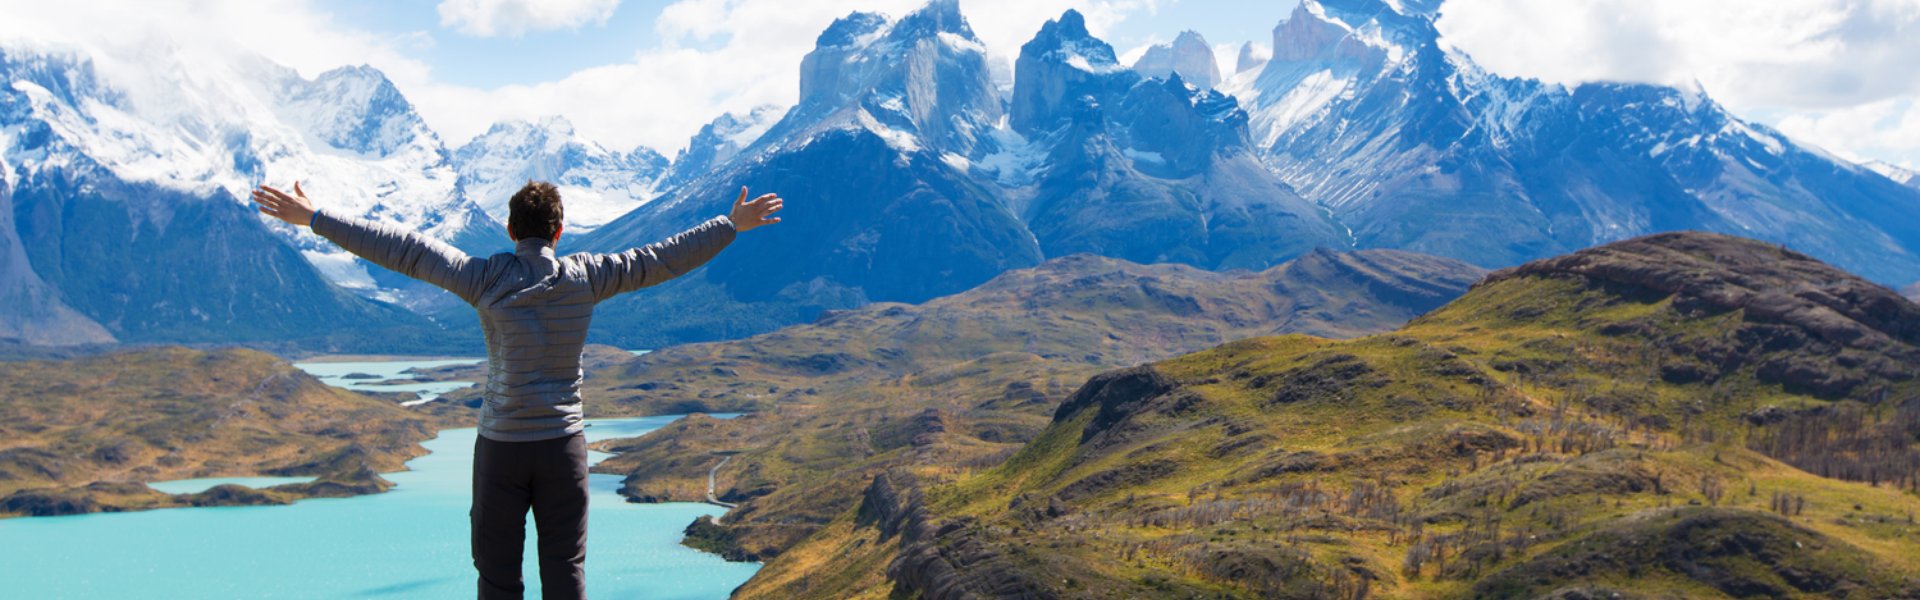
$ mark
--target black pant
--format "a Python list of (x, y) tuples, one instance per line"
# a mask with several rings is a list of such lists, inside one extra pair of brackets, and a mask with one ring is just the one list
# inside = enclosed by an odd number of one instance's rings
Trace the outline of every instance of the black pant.
[(584, 563), (587, 526), (588, 487), (585, 439), (583, 433), (566, 437), (533, 442), (500, 442), (477, 436), (474, 455), (472, 524), (472, 554), (478, 574), (479, 598), (521, 598), (524, 591), (521, 571), (525, 541), (525, 516), (530, 506), (535, 518), (543, 598), (585, 598)]

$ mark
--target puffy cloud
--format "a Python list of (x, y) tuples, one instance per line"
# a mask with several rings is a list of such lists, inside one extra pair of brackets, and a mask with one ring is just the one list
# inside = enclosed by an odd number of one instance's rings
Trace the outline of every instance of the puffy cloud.
[(374, 64), (396, 79), (424, 80), (430, 70), (425, 63), (409, 58), (401, 49), (421, 45), (419, 35), (382, 36), (339, 25), (327, 12), (316, 10), (308, 0), (146, 0), (132, 16), (124, 3), (91, 1), (47, 2), (37, 0), (0, 0), (0, 41), (43, 47), (66, 47), (97, 53), (130, 54), (129, 49), (143, 50), (157, 46), (207, 55), (211, 59), (233, 59), (250, 52), (310, 75), (343, 65)]
[[(637, 50), (631, 61), (578, 71), (549, 82), (484, 90), (431, 84), (401, 85), (435, 127), (456, 144), (482, 132), (494, 121), (504, 118), (530, 119), (552, 114), (566, 115), (581, 134), (620, 149), (644, 144), (671, 155), (701, 126), (723, 112), (743, 112), (762, 105), (790, 105), (798, 99), (799, 64), (826, 26), (855, 10), (901, 16), (924, 5), (926, 0), (866, 0), (853, 7), (841, 0), (681, 0), (665, 7), (655, 21), (659, 44)], [(997, 0), (963, 0), (962, 9), (976, 33), (997, 59), (1010, 61), (1044, 23), (1071, 8), (1082, 11), (1097, 36), (1132, 15), (1156, 8), (1153, 0), (1035, 0), (1013, 4)]]
[(1920, 103), (1912, 99), (1894, 99), (1877, 101), (1843, 109), (1795, 112), (1778, 117), (1775, 126), (1791, 137), (1831, 150), (1847, 159), (1862, 162), (1872, 159), (1878, 159), (1910, 169), (1920, 169)]
[(620, 0), (443, 0), (436, 7), (443, 26), (452, 27), (465, 34), (481, 37), (492, 37), (497, 35), (518, 36), (530, 30), (578, 28), (589, 23), (601, 24), (606, 22), (620, 4)]
[(1737, 112), (1767, 116), (1785, 132), (1847, 156), (1881, 155), (1909, 161), (1920, 155), (1920, 132), (1913, 127), (1913, 100), (1920, 91), (1920, 0), (1569, 0), (1550, 2), (1531, 0), (1447, 0), (1436, 24), (1446, 45), (1464, 51), (1491, 71), (1572, 85), (1593, 81), (1627, 81), (1682, 85), (1697, 81), (1714, 97)]
[[(765, 104), (789, 105), (798, 100), (798, 64), (828, 24), (856, 9), (901, 16), (924, 5), (922, 0), (680, 0), (665, 7), (655, 21), (659, 43), (635, 50), (631, 60), (556, 75), (552, 81), (484, 90), (437, 81), (428, 65), (408, 53), (432, 42), (427, 31), (384, 36), (362, 31), (333, 19), (322, 3), (311, 0), (151, 0), (132, 18), (121, 3), (103, 0), (50, 3), (34, 0), (0, 0), (0, 39), (51, 42), (95, 48), (159, 38), (216, 52), (255, 52), (310, 76), (340, 65), (369, 64), (386, 72), (451, 146), (461, 144), (499, 120), (567, 116), (581, 134), (618, 150), (644, 145), (672, 154), (700, 127), (724, 111), (746, 111)], [(962, 9), (991, 53), (1008, 62), (1043, 23), (1070, 8), (1080, 10), (1098, 35), (1132, 15), (1156, 9), (1156, 0), (1034, 0), (1010, 4), (1001, 0), (963, 0)], [(447, 0), (438, 7), (446, 23), (474, 34), (512, 34), (515, 28), (563, 27), (607, 18), (618, 1)]]

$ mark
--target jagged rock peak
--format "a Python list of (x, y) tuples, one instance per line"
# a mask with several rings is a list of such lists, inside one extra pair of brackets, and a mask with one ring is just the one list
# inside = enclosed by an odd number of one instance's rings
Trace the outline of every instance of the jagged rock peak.
[(1203, 88), (1217, 87), (1222, 79), (1211, 47), (1200, 33), (1192, 31), (1182, 32), (1171, 44), (1160, 44), (1150, 47), (1133, 66), (1134, 70), (1147, 77), (1164, 78), (1176, 73), (1187, 81)]
[(1118, 65), (1117, 56), (1110, 45), (1092, 35), (1086, 27), (1084, 16), (1076, 10), (1068, 9), (1060, 18), (1046, 22), (1035, 37), (1022, 47), (1022, 56), (1032, 55), (1056, 57), (1061, 60), (1070, 60), (1075, 57), (1081, 58), (1091, 67), (1100, 67)]
[(898, 39), (912, 39), (945, 33), (953, 33), (970, 40), (976, 38), (973, 31), (961, 12), (957, 0), (931, 0), (928, 4), (903, 18), (895, 25), (891, 37)]
[(857, 45), (862, 38), (884, 29), (888, 23), (888, 19), (882, 14), (870, 12), (854, 12), (833, 22), (816, 40), (816, 46), (821, 48), (834, 47), (849, 47)]

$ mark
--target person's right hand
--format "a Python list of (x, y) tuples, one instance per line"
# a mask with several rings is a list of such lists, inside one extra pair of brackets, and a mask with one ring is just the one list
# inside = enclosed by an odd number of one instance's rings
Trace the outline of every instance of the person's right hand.
[(781, 218), (769, 216), (781, 209), (784, 201), (775, 194), (768, 194), (747, 201), (748, 188), (743, 186), (739, 196), (733, 204), (729, 217), (738, 232), (744, 232), (765, 225), (780, 222)]

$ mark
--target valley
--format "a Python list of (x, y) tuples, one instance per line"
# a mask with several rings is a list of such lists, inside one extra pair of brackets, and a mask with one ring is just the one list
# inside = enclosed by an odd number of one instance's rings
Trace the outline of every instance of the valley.
[(1391, 332), (1342, 341), (1304, 335), (1258, 336), (1184, 356), (1095, 375), (1057, 405), (1046, 428), (1004, 460), (966, 467), (935, 457), (976, 442), (950, 432), (861, 485), (861, 500), (773, 559), (741, 592), (742, 597), (1225, 597), (1541, 597), (1814, 595), (1893, 598), (1918, 593), (1920, 451), (1913, 442), (1919, 421), (1920, 308), (1885, 289), (1779, 247), (1710, 234), (1672, 234), (1629, 240), (1492, 274), (1466, 295)]
[(264, 218), (244, 201), (248, 188), (300, 181), (326, 211), (397, 225), (479, 257), (506, 250), (507, 197), (534, 178), (560, 186), (567, 212), (558, 254), (627, 252), (722, 213), (742, 187), (788, 200), (780, 225), (745, 233), (706, 265), (594, 307), (580, 374), (593, 461), (594, 595), (795, 599), (1472, 598), (1920, 598), (1920, 176), (1900, 166), (1827, 151), (1730, 108), (1701, 85), (1547, 81), (1497, 72), (1441, 35), (1441, 0), (1305, 0), (1263, 40), (1207, 40), (1181, 23), (1134, 49), (1110, 44), (1113, 14), (1066, 9), (991, 50), (957, 0), (927, 0), (902, 14), (821, 15), (791, 47), (797, 93), (780, 104), (730, 103), (680, 148), (613, 147), (583, 133), (604, 115), (511, 115), (466, 140), (443, 138), (401, 84), (416, 76), (362, 65), (293, 68), (241, 50), (221, 57), (180, 54), (163, 38), (100, 47), (0, 38), (0, 531), (26, 539), (0, 561), (33, 566), (36, 596), (235, 596), (320, 575), (326, 595), (461, 595), (472, 583), (464, 545), (471, 447), (489, 368), (476, 311), (448, 293), (353, 257), (307, 230)]
[(1262, 272), (1213, 273), (1179, 265), (1137, 265), (1084, 254), (1001, 275), (979, 288), (917, 306), (886, 304), (824, 316), (820, 321), (738, 341), (680, 346), (651, 353), (589, 380), (598, 411), (748, 411), (746, 416), (723, 422), (690, 417), (644, 439), (609, 446), (620, 454), (595, 469), (627, 476), (621, 493), (636, 501), (689, 501), (702, 499), (710, 468), (723, 459), (729, 464), (718, 472), (719, 499), (740, 504), (722, 527), (697, 526), (695, 536), (729, 557), (763, 559), (774, 556), (856, 504), (861, 488), (875, 474), (897, 465), (928, 463), (959, 471), (995, 464), (1042, 430), (1056, 400), (1098, 371), (1155, 360), (1249, 336), (1296, 332), (1341, 338), (1386, 331), (1461, 293), (1481, 272), (1465, 263), (1390, 251), (1318, 252)]

